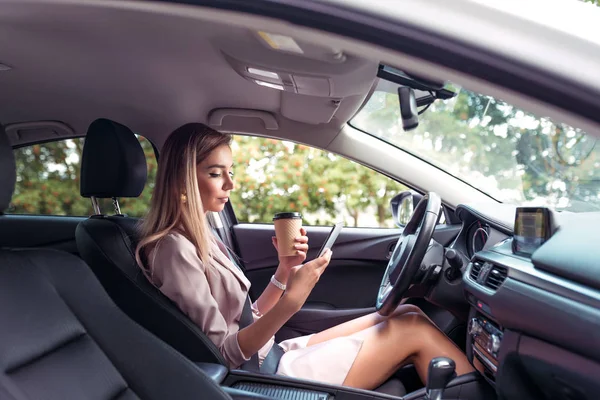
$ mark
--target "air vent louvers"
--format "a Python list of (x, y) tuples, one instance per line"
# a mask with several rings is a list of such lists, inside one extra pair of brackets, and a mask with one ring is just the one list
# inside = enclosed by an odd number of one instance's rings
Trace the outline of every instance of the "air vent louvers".
[(497, 290), (507, 277), (507, 269), (504, 267), (494, 266), (489, 273), (484, 285), (489, 288), (494, 289), (492, 290)]
[(470, 273), (470, 278), (475, 281), (477, 281), (478, 278), (480, 273), (483, 266), (483, 263), (479, 261), (474, 261), (476, 262), (473, 262)]

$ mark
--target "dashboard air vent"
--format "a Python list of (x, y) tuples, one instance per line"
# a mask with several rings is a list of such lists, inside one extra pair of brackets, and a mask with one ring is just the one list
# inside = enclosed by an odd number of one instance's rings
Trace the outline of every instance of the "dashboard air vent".
[(497, 290), (507, 277), (507, 270), (505, 267), (497, 266), (493, 266), (485, 282), (485, 286), (494, 290)]
[(480, 273), (483, 266), (483, 263), (479, 261), (473, 261), (469, 277), (474, 281), (477, 281), (478, 278)]

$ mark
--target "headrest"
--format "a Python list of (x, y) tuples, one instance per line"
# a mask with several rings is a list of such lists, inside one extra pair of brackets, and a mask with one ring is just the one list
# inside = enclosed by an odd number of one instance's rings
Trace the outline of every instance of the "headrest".
[(14, 190), (16, 179), (16, 168), (13, 150), (9, 142), (3, 126), (0, 124), (0, 214), (2, 214), (9, 206)]
[(81, 164), (81, 177), (80, 194), (84, 197), (94, 196), (99, 198), (122, 197), (138, 197), (143, 191), (147, 178), (147, 168), (146, 159), (142, 147), (132, 131), (125, 126), (107, 119), (96, 119), (89, 127), (85, 138)]

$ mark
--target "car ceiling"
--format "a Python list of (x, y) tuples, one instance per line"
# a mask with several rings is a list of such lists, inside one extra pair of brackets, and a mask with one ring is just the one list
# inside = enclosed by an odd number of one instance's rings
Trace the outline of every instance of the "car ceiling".
[[(260, 110), (273, 115), (278, 130), (273, 136), (285, 138), (287, 131), (305, 130), (306, 135), (336, 135), (344, 124), (357, 112), (374, 86), (378, 63), (348, 54), (335, 58), (336, 50), (298, 41), (309, 57), (274, 50), (261, 40), (255, 30), (182, 15), (155, 13), (140, 10), (70, 4), (0, 3), (0, 62), (11, 67), (9, 71), (0, 71), (0, 122), (9, 127), (14, 145), (51, 138), (53, 134), (82, 135), (93, 120), (100, 117), (109, 118), (124, 124), (161, 145), (168, 133), (181, 124), (192, 121), (206, 122), (214, 109)], [(301, 94), (261, 87), (240, 75), (236, 70), (244, 70), (248, 66), (292, 74), (303, 79), (306, 84), (305, 92), (318, 95)], [(64, 123), (63, 129), (53, 129), (51, 124), (16, 124), (37, 121), (59, 121)], [(251, 133), (260, 120), (244, 118), (248, 123), (247, 133)], [(244, 132), (246, 124), (237, 124), (237, 130)]]

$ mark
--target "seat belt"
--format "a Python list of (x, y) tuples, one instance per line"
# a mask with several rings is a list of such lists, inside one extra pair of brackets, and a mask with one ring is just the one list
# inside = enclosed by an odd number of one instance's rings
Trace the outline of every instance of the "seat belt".
[[(230, 219), (225, 212), (226, 211), (222, 211), (218, 213), (209, 213), (209, 219), (214, 230), (216, 230), (217, 234), (221, 239), (228, 249), (234, 249), (234, 252), (236, 247), (234, 243), (232, 232), (232, 227)], [(236, 260), (236, 264), (245, 274), (246, 270), (242, 260), (237, 257), (230, 257)]]
[[(253, 372), (259, 372), (269, 374), (275, 374), (277, 370), (280, 360), (284, 353), (284, 350), (276, 343), (274, 343), (271, 349), (263, 361), (262, 365), (259, 365), (258, 353), (254, 353), (249, 360), (241, 365), (241, 369)], [(239, 322), (240, 330), (252, 324), (254, 321), (251, 308), (251, 300), (249, 296), (246, 297)], [(213, 229), (216, 239), (220, 241), (224, 246), (232, 263), (239, 269), (243, 271), (237, 262), (235, 257), (232, 256), (228, 248), (222, 242), (215, 229)]]
[[(248, 296), (244, 303), (242, 313), (240, 317), (239, 324), (240, 330), (252, 324), (254, 321), (252, 314), (250, 302), (250, 298)], [(258, 353), (254, 353), (249, 360), (242, 364), (241, 369), (253, 372), (260, 372), (259, 364)]]
[(280, 360), (285, 352), (282, 347), (278, 343), (274, 343), (272, 347), (260, 366), (260, 372), (264, 374), (276, 374)]
[[(239, 322), (239, 326), (240, 330), (252, 324), (254, 321), (251, 308), (251, 300), (249, 296), (247, 296), (243, 307)], [(251, 356), (250, 360), (247, 361), (241, 365), (241, 369), (254, 372), (259, 372), (259, 363), (258, 354), (256, 353)], [(230, 260), (237, 268), (241, 270), (235, 259), (231, 254), (228, 247), (224, 244), (215, 228), (211, 227), (216, 240), (218, 240), (223, 246), (227, 252), (227, 255)]]

